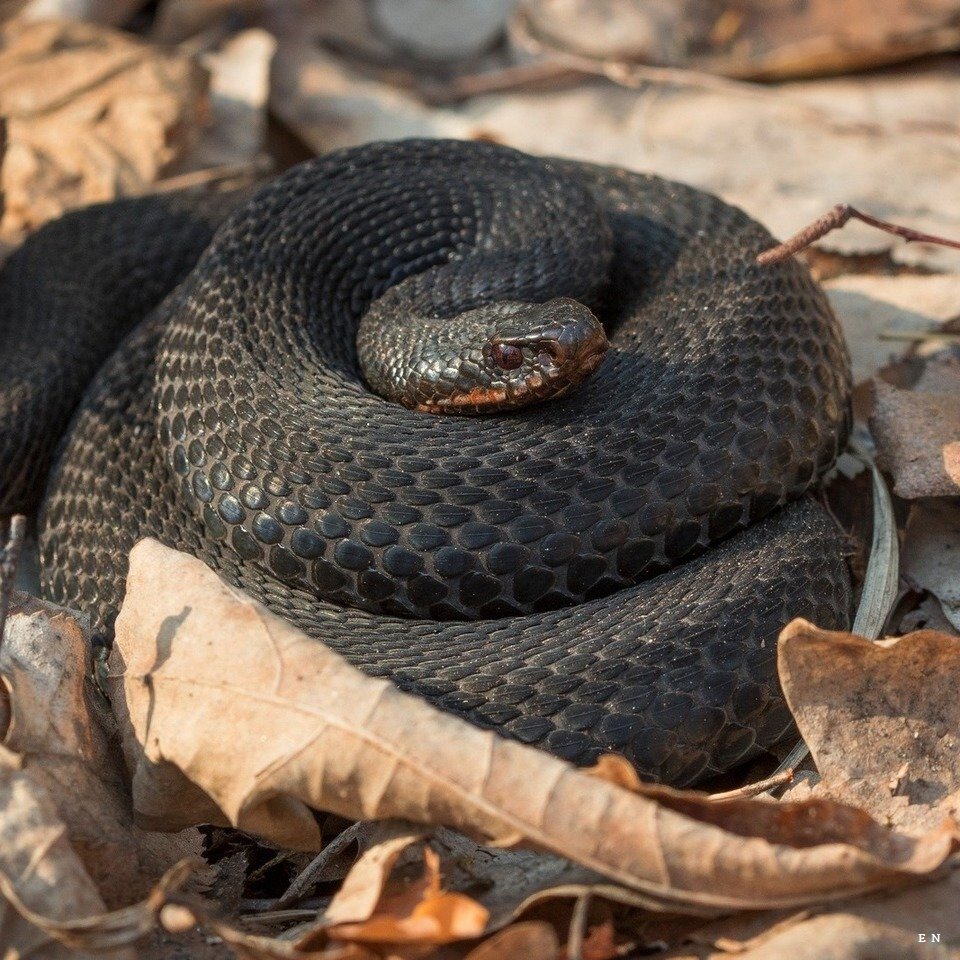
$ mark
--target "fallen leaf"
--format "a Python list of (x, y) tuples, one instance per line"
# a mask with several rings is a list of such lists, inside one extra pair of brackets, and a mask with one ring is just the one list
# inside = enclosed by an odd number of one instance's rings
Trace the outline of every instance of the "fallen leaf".
[(940, 604), (936, 597), (927, 595), (918, 606), (904, 614), (896, 625), (895, 633), (900, 634), (921, 630), (931, 630), (954, 635), (960, 637), (960, 633), (946, 617)]
[(185, 168), (191, 170), (242, 164), (252, 164), (262, 157), (265, 143), (270, 67), (276, 44), (273, 36), (261, 29), (247, 29), (231, 37), (219, 48), (204, 55), (202, 61), (209, 74), (209, 122), (204, 126), (202, 137), (185, 162)]
[(813, 793), (857, 804), (884, 822), (917, 832), (927, 829), (954, 815), (960, 803), (960, 703), (955, 693), (960, 680), (960, 640), (927, 630), (886, 641), (872, 642), (852, 634), (821, 630), (803, 620), (795, 620), (782, 631), (778, 647), (778, 665), (785, 696), (822, 777)]
[(535, 960), (555, 960), (559, 950), (559, 943), (555, 931), (547, 924), (534, 921), (526, 921), (509, 926), (498, 932), (470, 951), (465, 960)]
[(903, 536), (901, 571), (906, 582), (915, 589), (929, 591), (939, 603), (942, 614), (947, 618), (954, 629), (960, 629), (960, 513), (956, 501), (931, 499), (912, 503)]
[(391, 836), (374, 843), (362, 854), (348, 874), (338, 892), (323, 914), (329, 924), (359, 923), (370, 919), (383, 897), (384, 889), (399, 857), (422, 839), (423, 833), (411, 833), (408, 825), (400, 828), (399, 835)]
[(0, 174), (5, 203), (0, 229), (7, 236), (33, 228), (71, 208), (144, 191), (174, 160), (185, 154), (197, 136), (204, 109), (205, 74), (193, 60), (179, 53), (158, 51), (106, 27), (67, 21), (30, 22), (14, 19), (0, 26), (0, 114), (6, 118), (8, 143)]
[(869, 422), (877, 444), (879, 465), (894, 476), (894, 493), (906, 499), (960, 495), (960, 362), (953, 358), (929, 362), (922, 376), (910, 390), (891, 386), (879, 380), (875, 380), (875, 408)]
[(727, 936), (694, 952), (682, 949), (664, 954), (665, 960), (715, 960), (732, 955), (740, 960), (780, 960), (785, 957), (795, 960), (959, 960), (960, 951), (932, 941), (930, 932), (902, 929), (881, 921), (869, 920), (845, 913), (834, 913), (792, 923), (788, 923), (744, 941)]
[[(50, 937), (49, 926), (103, 914), (106, 909), (93, 882), (71, 845), (56, 806), (44, 786), (22, 769), (17, 755), (0, 746), (0, 915), (5, 947), (17, 946), (18, 955), (53, 960), (74, 956), (93, 956), (87, 952), (75, 953), (62, 943)], [(133, 954), (126, 950), (119, 957), (132, 958)]]
[(199, 561), (147, 539), (134, 548), (111, 664), (112, 696), (132, 777), (134, 808), (155, 827), (179, 828), (193, 821), (226, 822), (290, 846), (315, 848), (320, 840), (311, 807), (354, 819), (396, 818), (448, 825), (470, 834), (494, 838), (521, 834), (530, 845), (559, 854), (630, 888), (653, 906), (697, 913), (795, 904), (877, 888), (934, 871), (954, 849), (957, 837), (951, 821), (919, 839), (886, 831), (862, 812), (827, 801), (782, 806), (749, 799), (714, 803), (703, 794), (659, 789), (655, 800), (599, 780), (549, 755), (468, 724), (349, 666), (343, 659), (227, 585)]
[(760, 0), (743, 0), (735, 5), (664, 2), (632, 3), (628, 0), (615, 0), (599, 5), (583, 0), (525, 0), (519, 11), (537, 37), (560, 51), (603, 60), (630, 60), (667, 64), (735, 76), (774, 79), (847, 72), (904, 60), (928, 52), (955, 49), (960, 41), (955, 5), (948, 0), (919, 4), (890, 0), (837, 0), (831, 3), (801, 2), (769, 4)]
[[(336, 915), (337, 896), (326, 913), (324, 932), (331, 940), (375, 944), (437, 945), (479, 937), (487, 927), (488, 911), (469, 896), (441, 890), (439, 856), (428, 847), (423, 847), (424, 871), (420, 878), (401, 889), (385, 892), (368, 918), (351, 922), (330, 922), (332, 914)], [(362, 857), (358, 869), (364, 863)]]
[(892, 340), (885, 337), (920, 335), (935, 330), (943, 323), (957, 316), (960, 305), (960, 274), (914, 275), (887, 276), (875, 274), (845, 274), (824, 282), (823, 286), (833, 309), (841, 323), (850, 352), (853, 379), (856, 384), (866, 381), (901, 352), (909, 340)]
[[(580, 950), (580, 957), (584, 960), (613, 960), (621, 954), (616, 939), (615, 929), (611, 920), (607, 919), (601, 923), (591, 926), (583, 940)], [(569, 960), (569, 954), (565, 951), (562, 955), (563, 960)]]
[(642, 788), (642, 783), (634, 767), (623, 757), (617, 754), (602, 754), (595, 765), (584, 769), (585, 773), (633, 792), (637, 792)]
[(108, 909), (118, 908), (147, 895), (164, 871), (183, 858), (200, 854), (200, 835), (193, 829), (176, 836), (145, 833), (132, 823), (126, 775), (120, 753), (111, 739), (115, 730), (111, 716), (92, 688), (89, 637), (85, 618), (57, 606), (21, 594), (14, 597), (0, 649), (0, 682), (7, 696), (9, 723), (0, 729), (3, 746), (18, 757), (19, 768), (54, 801), (71, 845)]

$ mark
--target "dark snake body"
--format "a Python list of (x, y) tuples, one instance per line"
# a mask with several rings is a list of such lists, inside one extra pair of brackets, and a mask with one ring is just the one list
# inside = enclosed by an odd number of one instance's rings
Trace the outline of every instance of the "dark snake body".
[[(148, 198), (78, 212), (40, 232), (11, 259), (0, 278), (0, 348), (11, 371), (0, 394), (1, 510), (28, 505), (53, 452), (24, 417), (62, 418), (120, 334), (168, 294), (103, 366), (81, 402), (49, 484), (41, 518), (41, 559), (45, 594), (61, 603), (90, 610), (109, 633), (122, 598), (126, 556), (134, 541), (149, 534), (191, 553), (371, 674), (385, 676), (436, 705), (580, 763), (610, 749), (627, 755), (643, 775), (683, 785), (728, 768), (787, 736), (792, 725), (776, 680), (775, 636), (796, 615), (836, 629), (849, 620), (850, 588), (837, 531), (805, 493), (834, 461), (848, 431), (849, 373), (841, 332), (821, 292), (797, 262), (759, 268), (754, 256), (772, 243), (764, 228), (714, 197), (659, 178), (569, 162), (538, 160), (489, 144), (411, 141), (338, 152), (292, 169), (240, 206), (208, 241), (219, 215), (176, 199)], [(408, 410), (371, 393), (357, 371), (356, 325), (372, 303), (399, 323), (411, 306), (451, 319), (461, 310), (504, 299), (539, 301), (574, 296), (596, 308), (613, 345), (598, 374), (563, 399), (485, 418), (440, 416)], [(594, 251), (613, 243), (609, 271), (597, 277)]]

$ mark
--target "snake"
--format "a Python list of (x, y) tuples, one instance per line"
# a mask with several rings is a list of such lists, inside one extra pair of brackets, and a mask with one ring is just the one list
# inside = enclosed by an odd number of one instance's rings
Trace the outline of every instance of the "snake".
[(469, 721), (582, 766), (619, 752), (646, 778), (679, 786), (701, 783), (773, 748), (795, 730), (776, 673), (777, 632), (795, 616), (834, 630), (848, 626), (852, 599), (844, 536), (816, 498), (819, 484), (845, 446), (850, 422), (850, 367), (841, 329), (822, 291), (797, 259), (761, 266), (755, 258), (775, 241), (753, 218), (709, 193), (655, 176), (470, 141), (406, 140), (367, 144), (321, 155), (241, 194), (192, 191), (127, 198), (70, 212), (29, 236), (0, 271), (0, 513), (38, 509), (42, 592), (49, 600), (88, 612), (95, 629), (109, 639), (122, 602), (129, 550), (144, 536), (194, 554), (232, 583), (360, 668)]

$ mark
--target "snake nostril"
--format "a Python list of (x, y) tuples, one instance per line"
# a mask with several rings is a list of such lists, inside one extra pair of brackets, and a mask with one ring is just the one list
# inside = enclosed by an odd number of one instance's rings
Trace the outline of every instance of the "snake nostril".
[(557, 365), (557, 357), (549, 350), (543, 349), (538, 354), (538, 362), (540, 367), (544, 369), (551, 369)]

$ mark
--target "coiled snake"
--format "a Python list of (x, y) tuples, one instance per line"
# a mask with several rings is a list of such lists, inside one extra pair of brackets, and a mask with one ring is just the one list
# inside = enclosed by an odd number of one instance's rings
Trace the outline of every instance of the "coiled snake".
[(660, 178), (566, 161), (537, 159), (492, 144), (410, 140), (340, 151), (293, 168), (243, 202), (221, 224), (217, 201), (155, 196), (77, 211), (35, 234), (0, 273), (0, 512), (34, 506), (54, 457), (54, 443), (77, 408), (47, 487), (40, 520), (43, 591), (58, 602), (86, 609), (108, 633), (122, 599), (126, 552), (147, 534), (198, 555), (232, 582), (346, 655), (353, 663), (472, 720), (581, 763), (608, 749), (627, 755), (643, 775), (683, 785), (728, 768), (785, 737), (792, 725), (775, 677), (775, 637), (798, 614), (833, 628), (847, 623), (851, 592), (837, 531), (805, 493), (831, 465), (847, 436), (850, 379), (841, 333), (821, 292), (796, 262), (760, 267), (754, 257), (773, 242), (759, 224), (712, 196)]

